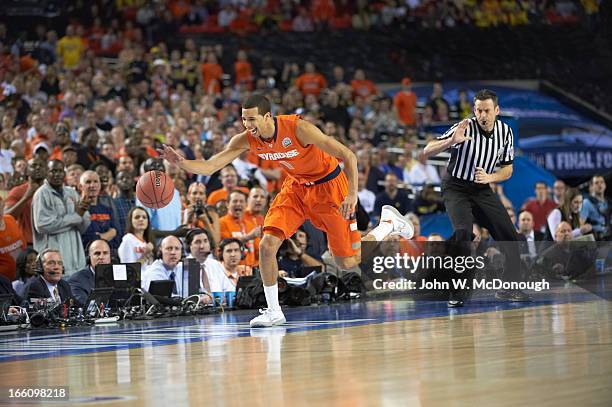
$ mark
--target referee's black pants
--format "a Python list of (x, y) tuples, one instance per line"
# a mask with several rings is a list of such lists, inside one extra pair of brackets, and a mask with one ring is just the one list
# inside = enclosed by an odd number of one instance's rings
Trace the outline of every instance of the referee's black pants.
[[(504, 273), (502, 277), (504, 281), (520, 281), (522, 276), (521, 269), (518, 235), (506, 210), (497, 196), (491, 189), (488, 184), (479, 184), (447, 176), (442, 183), (442, 190), (444, 202), (453, 227), (455, 238), (458, 242), (472, 242), (473, 222), (488, 230), (495, 241), (499, 243), (500, 248), (505, 257)], [(469, 255), (469, 244), (464, 246), (467, 252), (462, 255)]]

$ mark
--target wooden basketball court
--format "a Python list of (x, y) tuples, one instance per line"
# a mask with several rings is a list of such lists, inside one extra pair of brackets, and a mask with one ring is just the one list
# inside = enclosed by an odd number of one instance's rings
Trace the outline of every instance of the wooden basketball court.
[(535, 298), (534, 303), (517, 305), (484, 299), (470, 302), (462, 309), (448, 310), (445, 303), (394, 299), (286, 309), (287, 325), (270, 329), (249, 329), (248, 321), (254, 313), (242, 311), (202, 317), (120, 323), (115, 326), (59, 330), (41, 330), (0, 335), (0, 385), (3, 389), (1, 404), (41, 405), (27, 400), (7, 399), (7, 389), (13, 387), (69, 386), (70, 400), (53, 402), (58, 405), (160, 406), (214, 405), (219, 406), (323, 405), (352, 406), (380, 405), (451, 406), (459, 405), (498, 406), (533, 405), (612, 406), (612, 313), (610, 298), (612, 278), (600, 279), (595, 290), (586, 290), (575, 285), (560, 286)]

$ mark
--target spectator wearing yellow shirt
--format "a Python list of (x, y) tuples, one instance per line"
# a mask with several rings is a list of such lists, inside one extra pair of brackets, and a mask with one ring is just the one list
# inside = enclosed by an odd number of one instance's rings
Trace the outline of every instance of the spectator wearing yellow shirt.
[(69, 69), (74, 69), (78, 67), (81, 56), (85, 49), (81, 38), (75, 35), (74, 26), (70, 25), (66, 29), (66, 35), (59, 40), (57, 44), (57, 55), (63, 63), (64, 68)]

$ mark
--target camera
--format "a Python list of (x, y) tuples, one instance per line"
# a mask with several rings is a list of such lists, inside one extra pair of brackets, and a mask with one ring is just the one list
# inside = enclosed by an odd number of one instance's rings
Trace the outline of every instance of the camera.
[(194, 208), (194, 212), (197, 217), (198, 217), (205, 213), (205, 208), (204, 204), (202, 200), (196, 200)]

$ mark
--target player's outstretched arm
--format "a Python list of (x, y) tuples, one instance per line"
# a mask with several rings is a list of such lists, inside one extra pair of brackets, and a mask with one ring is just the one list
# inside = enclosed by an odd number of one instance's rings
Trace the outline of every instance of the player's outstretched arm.
[(190, 173), (194, 173), (204, 175), (210, 175), (224, 167), (230, 163), (245, 151), (249, 149), (249, 144), (247, 138), (246, 131), (234, 136), (229, 142), (225, 149), (206, 160), (188, 160), (176, 152), (171, 146), (164, 145), (163, 150), (158, 150), (162, 157), (171, 163)]
[(312, 144), (329, 154), (343, 161), (344, 163), (344, 168), (348, 181), (349, 190), (348, 195), (340, 208), (342, 216), (348, 219), (355, 209), (357, 202), (358, 183), (357, 182), (357, 160), (355, 154), (347, 147), (342, 144), (332, 137), (326, 135), (314, 125), (304, 120), (299, 120), (297, 127), (297, 137), (302, 145)]

